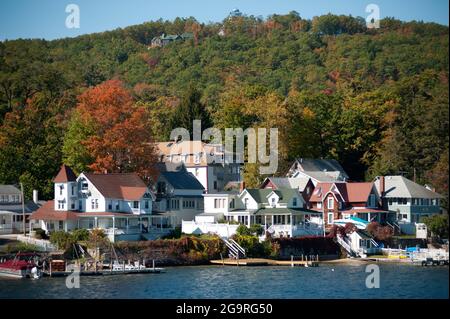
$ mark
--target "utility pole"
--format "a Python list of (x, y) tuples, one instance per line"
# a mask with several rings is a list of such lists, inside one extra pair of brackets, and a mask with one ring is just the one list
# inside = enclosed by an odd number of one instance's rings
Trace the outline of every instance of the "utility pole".
[(23, 184), (24, 183), (20, 182), (21, 189), (22, 203), (22, 213), (23, 221), (22, 219), (23, 229), (23, 234), (24, 236), (26, 235), (26, 231), (25, 214), (25, 208), (24, 195)]

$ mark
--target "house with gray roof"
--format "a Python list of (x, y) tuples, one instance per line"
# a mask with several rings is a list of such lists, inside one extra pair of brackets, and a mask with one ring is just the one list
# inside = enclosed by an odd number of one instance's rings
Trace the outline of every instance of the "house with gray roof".
[(203, 212), (203, 194), (205, 190), (203, 186), (194, 175), (181, 166), (177, 170), (161, 171), (159, 176), (155, 184), (154, 190), (156, 195), (156, 200), (154, 204), (154, 214), (169, 217), (173, 226), (180, 226), (182, 220), (193, 220), (195, 216)]
[(22, 195), (20, 190), (15, 185), (0, 185), (0, 234), (10, 234), (23, 232), (23, 227), (24, 213), (25, 215), (25, 230), (29, 231), (29, 218), (32, 213), (39, 208), (41, 204), (37, 199), (37, 193), (35, 192), (34, 201), (26, 201), (22, 207)]
[(160, 36), (154, 37), (151, 41), (151, 47), (161, 47), (165, 46), (170, 43), (177, 41), (189, 40), (194, 38), (194, 34), (187, 32), (186, 32), (182, 34), (166, 34), (164, 33)]
[(441, 202), (443, 196), (400, 175), (392, 176), (379, 176), (375, 178), (374, 183), (382, 199), (383, 208), (391, 212), (396, 214), (398, 223), (403, 227), (401, 230), (410, 234), (415, 227), (415, 223), (419, 223), (425, 217), (441, 213)]
[(288, 177), (295, 178), (302, 177), (306, 178), (310, 178), (314, 184), (326, 182), (345, 181), (349, 179), (348, 175), (339, 163), (339, 162), (333, 159), (313, 159), (298, 158), (294, 162), (286, 175)]
[(267, 177), (263, 182), (260, 187), (262, 189), (297, 189), (302, 195), (307, 202), (313, 191), (315, 186), (310, 177), (305, 177), (290, 178), (286, 177)]

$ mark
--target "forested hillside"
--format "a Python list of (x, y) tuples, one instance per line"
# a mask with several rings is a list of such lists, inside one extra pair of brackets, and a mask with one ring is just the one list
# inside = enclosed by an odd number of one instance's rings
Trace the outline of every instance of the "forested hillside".
[[(364, 20), (346, 16), (327, 15), (308, 20), (293, 12), (287, 15), (275, 15), (263, 20), (253, 17), (233, 17), (216, 24), (198, 24), (194, 18), (152, 22), (107, 32), (51, 41), (37, 40), (15, 40), (0, 43), (0, 183), (24, 182), (28, 195), (36, 187), (46, 199), (52, 196), (51, 180), (63, 161), (78, 170), (136, 170), (146, 163), (128, 164), (149, 150), (142, 148), (130, 155), (126, 145), (138, 147), (143, 140), (166, 140), (172, 128), (179, 126), (190, 127), (192, 119), (201, 118), (204, 124), (220, 127), (278, 127), (280, 131), (280, 157), (279, 174), (284, 174), (288, 163), (296, 157), (333, 158), (339, 160), (354, 180), (368, 180), (379, 174), (404, 174), (423, 183), (430, 183), (443, 193), (448, 193), (449, 104), (448, 99), (448, 27), (430, 23), (412, 22), (407, 23), (392, 19), (381, 20), (381, 29), (367, 30)], [(151, 39), (162, 34), (179, 34), (192, 31), (194, 39), (174, 42), (164, 47), (149, 48)], [(256, 165), (245, 165), (245, 177), (250, 186), (258, 182)], [(147, 127), (152, 132), (149, 136), (145, 134)], [(224, 35), (217, 35), (222, 28)]]

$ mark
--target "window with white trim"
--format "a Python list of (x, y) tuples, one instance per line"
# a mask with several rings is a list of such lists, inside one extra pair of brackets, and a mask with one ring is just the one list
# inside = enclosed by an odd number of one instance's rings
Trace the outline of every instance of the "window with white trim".
[(328, 213), (328, 224), (332, 224), (334, 221), (334, 217), (333, 213)]
[(333, 209), (334, 207), (334, 199), (331, 195), (329, 198), (328, 196), (327, 203), (327, 208), (329, 209)]

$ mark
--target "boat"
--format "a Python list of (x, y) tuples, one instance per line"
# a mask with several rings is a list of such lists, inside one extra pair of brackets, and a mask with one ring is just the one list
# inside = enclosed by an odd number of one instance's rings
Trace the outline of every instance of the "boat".
[(33, 253), (17, 253), (14, 259), (8, 260), (0, 264), (0, 277), (25, 278), (29, 278), (36, 277), (34, 271), (32, 275), (32, 269), (37, 268), (34, 261), (37, 254)]

